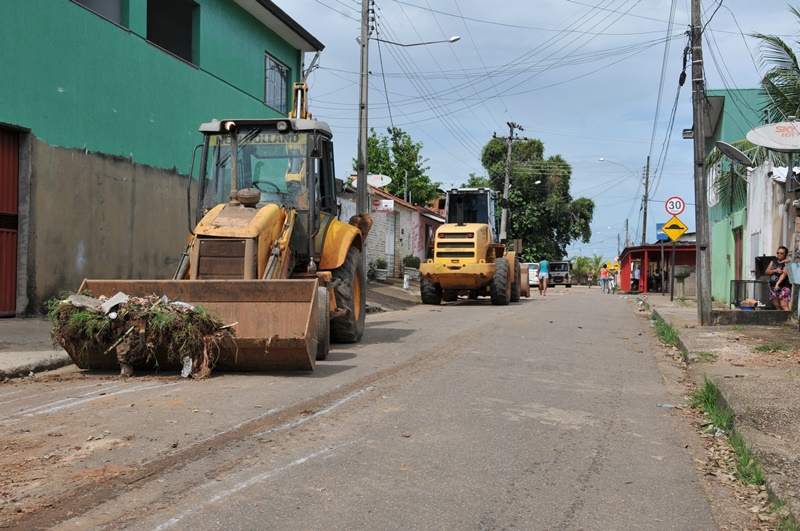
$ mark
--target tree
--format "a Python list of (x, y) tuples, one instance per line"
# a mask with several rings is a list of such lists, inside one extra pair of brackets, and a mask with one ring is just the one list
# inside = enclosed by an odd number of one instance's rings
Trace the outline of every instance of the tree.
[[(520, 238), (523, 242), (522, 260), (530, 262), (543, 259), (560, 260), (566, 255), (566, 247), (577, 239), (587, 243), (591, 238), (591, 223), (594, 211), (594, 202), (588, 198), (571, 199), (570, 192), (571, 167), (560, 155), (544, 158), (544, 145), (539, 139), (515, 140), (512, 144), (510, 173), (509, 212), (507, 230), (509, 240)], [(507, 139), (492, 138), (484, 147), (481, 160), (493, 189), (503, 191), (505, 179), (508, 147)]]
[[(384, 188), (388, 193), (402, 198), (406, 196), (406, 184), (407, 182), (408, 200), (413, 204), (425, 204), (429, 201), (438, 197), (438, 188), (442, 186), (440, 182), (432, 182), (426, 174), (430, 167), (425, 165), (428, 159), (424, 159), (420, 154), (423, 144), (413, 141), (409, 135), (400, 128), (387, 128), (388, 135), (379, 135), (374, 129), (370, 129), (370, 135), (367, 140), (368, 162), (368, 173), (385, 175), (390, 177), (393, 181)], [(353, 169), (357, 172), (357, 160), (353, 159)]]
[[(762, 87), (770, 97), (770, 102), (767, 107), (772, 114), (781, 118), (773, 121), (787, 120), (789, 116), (798, 116), (800, 112), (800, 67), (797, 56), (790, 46), (781, 37), (757, 33), (752, 36), (760, 40), (762, 49), (761, 58), (762, 66), (768, 66), (769, 69), (761, 82)], [(800, 9), (790, 6), (790, 10), (799, 23), (800, 21)]]
[(587, 279), (587, 275), (592, 269), (592, 265), (589, 258), (584, 256), (577, 256), (573, 258), (573, 280), (577, 278), (578, 284), (582, 284)]
[[(800, 66), (797, 55), (788, 43), (778, 36), (756, 33), (750, 35), (761, 41), (761, 65), (768, 69), (761, 81), (761, 86), (769, 97), (766, 108), (774, 118), (770, 121), (785, 121), (791, 116), (797, 116), (800, 111)], [(728, 161), (725, 155), (715, 148), (706, 159), (707, 168), (717, 167), (717, 171), (714, 183), (714, 190), (722, 207), (729, 212), (746, 206), (747, 198), (746, 180), (741, 177)], [(768, 149), (753, 144), (743, 139), (732, 143), (738, 149), (748, 154), (755, 165), (759, 165), (770, 156)], [(787, 155), (782, 153), (773, 153), (772, 157), (776, 164), (788, 164)], [(800, 9), (788, 6), (795, 19), (800, 23)]]
[(595, 276), (598, 276), (601, 269), (605, 263), (605, 259), (601, 254), (600, 256), (593, 254), (591, 261), (591, 268), (594, 272)]
[(485, 176), (478, 176), (471, 172), (467, 181), (464, 187), (469, 188), (491, 188), (491, 182), (489, 178)]

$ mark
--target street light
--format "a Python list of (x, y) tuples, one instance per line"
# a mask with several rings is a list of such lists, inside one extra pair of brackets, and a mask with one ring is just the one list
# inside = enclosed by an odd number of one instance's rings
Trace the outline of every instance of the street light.
[[(369, 36), (369, 0), (362, 0), (361, 36), (356, 39), (361, 47), (360, 76), (359, 124), (358, 135), (357, 172), (358, 182), (366, 183), (368, 161), (367, 150), (368, 128), (368, 43), (371, 40), (404, 47), (443, 43), (454, 43), (460, 40), (460, 36), (453, 36), (445, 40), (430, 41), (417, 43), (400, 43)], [(368, 209), (368, 190), (366, 186), (359, 186), (357, 190), (357, 209), (359, 213), (366, 213)]]
[[(425, 45), (443, 43), (452, 43), (456, 42), (460, 40), (460, 36), (453, 36), (449, 38), (450, 39), (415, 43), (405, 44), (373, 37), (370, 37), (370, 40), (403, 47), (408, 47)], [(355, 41), (361, 44), (361, 37), (357, 37)]]

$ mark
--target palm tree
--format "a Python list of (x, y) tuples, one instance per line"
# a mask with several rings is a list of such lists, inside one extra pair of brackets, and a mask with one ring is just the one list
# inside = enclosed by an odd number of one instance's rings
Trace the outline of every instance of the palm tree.
[(578, 279), (578, 284), (582, 284), (586, 279), (586, 274), (590, 271), (591, 267), (590, 261), (588, 257), (581, 256), (577, 256), (573, 258), (573, 279), (576, 278)]
[[(771, 121), (787, 120), (791, 116), (798, 116), (800, 112), (800, 67), (797, 56), (790, 46), (778, 36), (757, 33), (750, 36), (761, 40), (761, 65), (769, 68), (761, 82), (762, 87), (770, 97), (770, 102), (767, 107), (778, 120), (772, 119)], [(790, 10), (800, 24), (800, 10), (795, 7), (789, 6)]]
[[(771, 122), (786, 120), (791, 116), (800, 116), (800, 67), (797, 56), (790, 46), (779, 36), (756, 33), (750, 36), (761, 40), (761, 65), (768, 70), (761, 81), (761, 86), (770, 98), (765, 108), (772, 115)], [(710, 168), (716, 166), (719, 172), (714, 183), (716, 193), (723, 208), (730, 211), (742, 207), (746, 204), (746, 182), (730, 165), (725, 163), (724, 155), (718, 150), (714, 148), (706, 159), (706, 166)], [(757, 167), (770, 155), (766, 148), (755, 145), (744, 139), (731, 143), (737, 148), (748, 155)], [(787, 164), (786, 154), (781, 153), (771, 153), (776, 164)], [(800, 9), (789, 6), (790, 10), (800, 24)]]
[(591, 267), (593, 271), (596, 279), (598, 277), (600, 269), (605, 263), (604, 257), (601, 254), (600, 256), (593, 254), (591, 261)]

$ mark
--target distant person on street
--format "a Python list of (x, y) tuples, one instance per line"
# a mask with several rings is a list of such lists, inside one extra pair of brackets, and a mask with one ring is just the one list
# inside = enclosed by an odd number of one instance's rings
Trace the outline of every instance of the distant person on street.
[(605, 265), (603, 265), (600, 270), (599, 275), (599, 279), (601, 290), (601, 292), (606, 292), (606, 288), (609, 278), (609, 274), (607, 269)]
[(591, 288), (593, 281), (593, 275), (592, 271), (589, 271), (587, 275), (587, 283), (589, 288)]
[(777, 260), (771, 261), (764, 273), (770, 275), (769, 281), (770, 299), (777, 310), (790, 310), (791, 289), (786, 270), (786, 264), (789, 263), (788, 250), (785, 246), (780, 246), (776, 252)]
[(546, 293), (549, 275), (549, 265), (547, 260), (542, 260), (539, 264), (539, 290), (541, 296), (546, 296)]
[(637, 266), (633, 271), (633, 280), (634, 282), (633, 291), (639, 291), (640, 289), (640, 275), (641, 273), (640, 266)]

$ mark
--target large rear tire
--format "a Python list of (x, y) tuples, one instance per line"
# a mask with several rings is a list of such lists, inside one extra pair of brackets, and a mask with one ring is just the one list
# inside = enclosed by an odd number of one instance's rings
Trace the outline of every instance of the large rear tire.
[(495, 273), (491, 283), (490, 292), (491, 301), (493, 305), (508, 305), (510, 301), (510, 291), (508, 282), (509, 264), (507, 259), (502, 258), (494, 259), (495, 269)]
[(330, 327), (329, 294), (327, 288), (323, 287), (317, 288), (318, 308), (318, 322), (317, 345), (316, 360), (318, 361), (326, 359), (329, 352), (330, 344)]
[(359, 342), (362, 338), (365, 324), (366, 308), (366, 295), (362, 281), (364, 270), (361, 251), (352, 246), (348, 251), (344, 263), (338, 268), (332, 271), (332, 275), (334, 283), (334, 291), (337, 307), (345, 310), (345, 314), (335, 319), (330, 322), (330, 336), (332, 341), (340, 343), (352, 343)]
[(520, 283), (521, 277), (521, 268), (519, 260), (515, 254), (514, 265), (514, 280), (511, 286), (510, 298), (510, 302), (519, 302), (521, 295), (521, 287)]
[(442, 298), (442, 292), (441, 288), (422, 277), (420, 280), (420, 292), (422, 301), (424, 304), (435, 305), (440, 305)]

